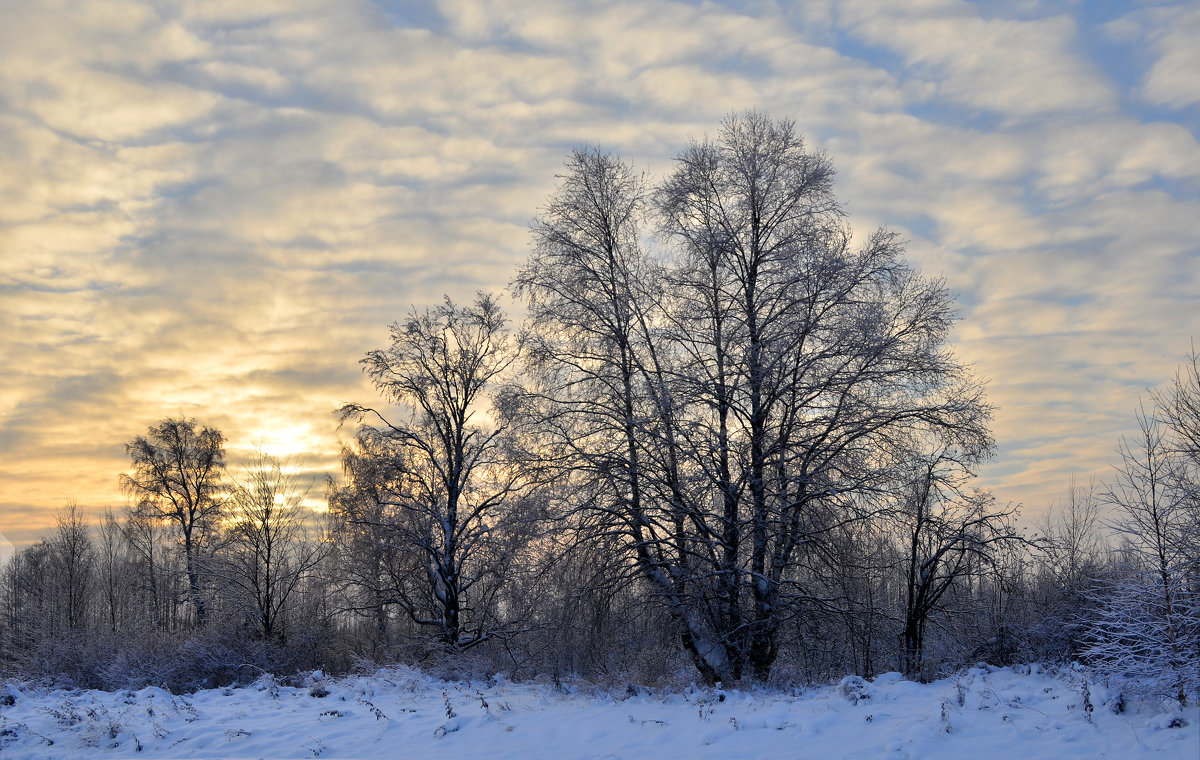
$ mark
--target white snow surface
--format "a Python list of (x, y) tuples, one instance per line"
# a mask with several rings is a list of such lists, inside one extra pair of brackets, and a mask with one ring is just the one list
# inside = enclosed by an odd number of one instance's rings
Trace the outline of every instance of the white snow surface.
[[(370, 675), (332, 678), (314, 672), (303, 687), (286, 687), (267, 677), (250, 686), (175, 695), (156, 687), (133, 691), (47, 690), (14, 683), (0, 684), (0, 758), (381, 758), (762, 758), (1189, 758), (1200, 758), (1200, 713), (1195, 706), (1182, 710), (1129, 701), (1124, 712), (1116, 713), (1117, 694), (1076, 672), (1051, 673), (1039, 668), (996, 669), (979, 667), (930, 684), (912, 683), (893, 673), (868, 681), (849, 676), (838, 685), (794, 691), (762, 690), (749, 692), (693, 687), (680, 691), (606, 690), (581, 684), (515, 683), (500, 677), (474, 682), (445, 682), (406, 667), (384, 669)], [(1093, 711), (1085, 710), (1084, 683)]]

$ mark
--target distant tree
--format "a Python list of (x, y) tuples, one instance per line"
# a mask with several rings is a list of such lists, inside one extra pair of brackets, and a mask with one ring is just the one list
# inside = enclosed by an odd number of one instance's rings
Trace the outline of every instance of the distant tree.
[(392, 494), (402, 489), (390, 451), (377, 437), (359, 435), (342, 449), (342, 482), (330, 484), (329, 501), (333, 549), (332, 573), (341, 611), (367, 618), (370, 623), (370, 656), (379, 659), (386, 657), (392, 643), (391, 631), (392, 611), (397, 606), (392, 589), (404, 587), (407, 578), (418, 578), (423, 575), (422, 564), (411, 562), (415, 550), (393, 537), (390, 526), (399, 521), (398, 507)]
[(1100, 499), (1095, 481), (1090, 482), (1085, 488), (1073, 478), (1069, 481), (1065, 503), (1051, 505), (1040, 525), (1045, 540), (1042, 546), (1055, 579), (1063, 588), (1078, 589), (1093, 572), (1101, 557), (1103, 543), (1099, 530), (1101, 526)]
[[(99, 616), (103, 626), (113, 635), (137, 618), (139, 622), (145, 619), (144, 611), (135, 608), (138, 584), (137, 567), (127, 533), (120, 517), (109, 507), (102, 512), (96, 531), (95, 549), (96, 559), (96, 573), (100, 611)], [(157, 617), (152, 615), (151, 622), (157, 622)]]
[[(828, 630), (839, 622), (841, 627), (817, 638), (826, 639), (849, 658), (848, 666), (859, 676), (872, 677), (883, 669), (896, 670), (896, 600), (902, 597), (904, 584), (897, 573), (902, 564), (902, 550), (895, 538), (894, 524), (884, 519), (846, 520), (824, 536), (817, 566), (813, 575), (825, 581), (827, 602), (820, 614), (806, 616), (808, 621), (829, 626)], [(843, 664), (831, 663), (838, 674), (844, 673)]]
[(207, 618), (206, 600), (201, 581), (202, 546), (208, 532), (213, 530), (224, 505), (222, 494), (225, 465), (224, 438), (219, 430), (198, 424), (194, 419), (167, 418), (150, 427), (145, 436), (138, 436), (125, 445), (134, 471), (121, 476), (122, 489), (135, 501), (135, 509), (143, 515), (168, 523), (177, 530), (182, 542), (189, 594), (198, 624), (203, 625)]
[(1193, 351), (1177, 372), (1169, 385), (1152, 392), (1156, 420), (1167, 432), (1165, 443), (1174, 464), (1172, 485), (1180, 501), (1179, 528), (1174, 538), (1179, 544), (1176, 548), (1190, 586), (1193, 590), (1200, 591), (1200, 353)]
[(1103, 534), (1102, 504), (1097, 482), (1093, 480), (1084, 487), (1072, 477), (1068, 486), (1065, 500), (1052, 504), (1038, 525), (1040, 552), (1034, 557), (1035, 575), (1029, 579), (1030, 606), (1027, 636), (1032, 645), (1031, 655), (1042, 658), (1079, 658), (1083, 623), (1096, 580), (1106, 572), (1109, 548)]
[(22, 549), (15, 554), (0, 572), (0, 601), (2, 605), (4, 628), (6, 635), (6, 659), (19, 661), (39, 644), (41, 637), (53, 633), (52, 619), (54, 602), (49, 587), (53, 572), (50, 544), (43, 539)]
[(1121, 461), (1103, 498), (1118, 510), (1118, 516), (1111, 524), (1123, 541), (1127, 561), (1122, 569), (1097, 590), (1096, 609), (1088, 632), (1089, 640), (1084, 654), (1108, 669), (1134, 678), (1145, 688), (1158, 688), (1161, 695), (1172, 697), (1185, 705), (1190, 694), (1200, 687), (1200, 586), (1194, 572), (1194, 559), (1199, 536), (1196, 532), (1196, 504), (1191, 490), (1186, 445), (1188, 416), (1179, 420), (1186, 425), (1180, 437), (1170, 416), (1156, 418), (1140, 407), (1137, 413), (1138, 433), (1134, 439), (1122, 439), (1119, 449)]
[(231, 485), (225, 516), (227, 523), (224, 557), (218, 562), (223, 578), (232, 588), (235, 604), (243, 610), (264, 639), (282, 639), (287, 611), (297, 592), (314, 572), (323, 557), (325, 547), (310, 525), (312, 514), (302, 503), (307, 490), (300, 488), (296, 475), (276, 458), (261, 452)]
[(137, 617), (151, 621), (156, 629), (167, 629), (173, 612), (172, 605), (167, 604), (171, 597), (169, 550), (162, 520), (135, 505), (128, 509), (119, 524), (122, 540), (128, 551), (128, 559), (131, 566), (134, 606), (138, 612)]
[(460, 651), (485, 641), (494, 629), (496, 609), (490, 603), (497, 577), (503, 577), (526, 526), (517, 496), (529, 481), (530, 471), (513, 465), (510, 455), (510, 421), (492, 394), (519, 353), (517, 343), (510, 335), (502, 312), (492, 296), (480, 294), (470, 306), (459, 306), (447, 298), (441, 306), (411, 313), (405, 322), (391, 326), (391, 346), (370, 352), (362, 362), (379, 393), (401, 410), (394, 423), (376, 409), (349, 403), (339, 410), (340, 418), (363, 422), (358, 434), (367, 444), (363, 449), (386, 459), (373, 473), (384, 481), (371, 485), (374, 503), (342, 501), (350, 522), (372, 522), (379, 506), (385, 507), (387, 540), (414, 555), (421, 573), (389, 587), (389, 603), (403, 610), (415, 624), (436, 630), (439, 642), (450, 651)]
[(91, 628), (96, 586), (96, 554), (90, 532), (82, 513), (73, 501), (56, 515), (54, 530), (46, 537), (17, 553), (0, 574), (0, 607), (4, 613), (4, 620), (0, 622), (9, 632), (9, 655), (32, 658), (25, 661), (32, 669), (56, 658), (55, 649), (65, 652), (87, 640)]
[(1013, 524), (1017, 510), (1013, 507), (997, 508), (990, 494), (983, 492), (963, 492), (960, 487), (968, 478), (957, 459), (945, 450), (916, 463), (908, 492), (897, 515), (904, 554), (905, 589), (900, 658), (901, 668), (906, 675), (923, 679), (929, 676), (925, 660), (927, 628), (949, 592), (969, 576), (996, 562), (1003, 548), (1026, 541)]
[(87, 622), (86, 618), (95, 580), (96, 553), (86, 522), (76, 503), (72, 501), (56, 518), (56, 529), (49, 542), (54, 581), (53, 595), (61, 612), (59, 616), (66, 629), (73, 631), (84, 628)]

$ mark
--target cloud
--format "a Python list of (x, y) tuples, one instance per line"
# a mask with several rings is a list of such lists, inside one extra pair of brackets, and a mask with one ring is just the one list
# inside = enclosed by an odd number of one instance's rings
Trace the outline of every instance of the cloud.
[(545, 199), (570, 147), (600, 142), (660, 176), (687, 139), (714, 132), (722, 115), (750, 106), (794, 119), (813, 147), (829, 150), (856, 231), (889, 224), (909, 236), (913, 261), (963, 296), (958, 348), (991, 382), (1001, 456), (982, 478), (1001, 497), (1045, 506), (1072, 473), (1102, 471), (1141, 387), (1167, 378), (1198, 323), (1200, 149), (1185, 123), (1135, 110), (1142, 101), (1187, 108), (1188, 88), (1166, 74), (1184, 55), (1177, 38), (1192, 17), (1180, 7), (1131, 14), (1108, 31), (1150, 41), (1156, 56), (1133, 98), (1086, 56), (1081, 21), (1066, 13), (1017, 18), (964, 3), (727, 5), (672, 2), (449, 2), (435, 3), (297, 2), (8, 4), (0, 15), (0, 356), (0, 475), (5, 534), (25, 542), (71, 496), (88, 508), (123, 503), (116, 476), (126, 465), (123, 443), (163, 416), (186, 414), (225, 430), (234, 459), (249, 457), (256, 444), (298, 457), (308, 476), (337, 472), (338, 434), (331, 410), (342, 402), (375, 398), (357, 363), (412, 306), (503, 287), (528, 251), (527, 223)]
[(1140, 93), (1149, 103), (1175, 108), (1185, 108), (1200, 103), (1200, 83), (1194, 73), (1200, 68), (1200, 53), (1195, 42), (1200, 35), (1200, 8), (1184, 5), (1168, 7), (1139, 9), (1107, 24), (1105, 29), (1111, 37), (1129, 44), (1151, 47), (1156, 57), (1145, 74)]
[(982, 16), (977, 6), (956, 0), (897, 5), (870, 0), (839, 5), (839, 21), (864, 42), (901, 55), (904, 65), (904, 74), (930, 83), (938, 98), (974, 109), (982, 109), (1015, 118), (1110, 110), (1116, 105), (1116, 90), (1100, 76), (1097, 67), (1072, 51), (1078, 27), (1074, 19), (1062, 16), (1023, 20)]

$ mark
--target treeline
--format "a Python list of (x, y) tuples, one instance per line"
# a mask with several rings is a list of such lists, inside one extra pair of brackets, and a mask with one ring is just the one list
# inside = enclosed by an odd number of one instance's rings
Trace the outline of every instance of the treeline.
[(577, 150), (533, 225), (534, 251), (512, 283), (529, 317), (514, 331), (492, 295), (413, 311), (363, 363), (383, 404), (347, 404), (336, 412), (348, 435), (341, 478), (328, 485), (328, 512), (308, 513), (294, 475), (268, 457), (231, 476), (221, 433), (188, 419), (165, 419), (127, 444), (131, 468), (121, 479), (132, 506), (91, 530), (74, 507), (62, 513), (56, 533), (20, 553), (0, 576), (0, 661), (8, 672), (111, 687), (153, 682), (179, 688), (249, 679), (259, 672), (404, 660), (444, 668), (655, 681), (687, 671), (707, 683), (810, 681), (896, 669), (921, 679), (965, 663), (1084, 660), (1150, 694), (1186, 701), (1200, 684), (1200, 373), (1195, 355), (1138, 416), (1141, 435), (1124, 443), (1111, 483), (1075, 486), (1034, 534), (1017, 530), (1017, 512), (973, 485), (974, 468), (991, 455), (990, 408), (981, 384), (949, 349), (955, 304), (942, 282), (919, 275), (903, 260), (903, 242), (883, 229), (855, 246), (832, 189), (833, 169), (825, 156), (807, 149), (791, 124), (752, 112), (728, 118), (715, 138), (692, 142), (657, 185), (611, 153)]

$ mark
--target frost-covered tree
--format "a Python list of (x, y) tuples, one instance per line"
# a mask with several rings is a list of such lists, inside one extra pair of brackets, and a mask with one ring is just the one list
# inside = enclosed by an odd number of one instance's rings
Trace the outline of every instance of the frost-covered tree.
[(983, 492), (962, 492), (961, 487), (967, 478), (961, 463), (947, 450), (932, 456), (920, 458), (913, 467), (909, 490), (896, 514), (904, 555), (905, 589), (900, 654), (901, 670), (910, 677), (928, 678), (925, 659), (927, 629), (943, 605), (946, 594), (968, 577), (995, 563), (1003, 547), (1024, 542), (1014, 524), (1017, 511), (1013, 506), (997, 508), (990, 494)]
[(403, 574), (387, 587), (387, 604), (400, 608), (417, 626), (434, 629), (441, 644), (450, 651), (460, 651), (485, 641), (496, 628), (496, 581), (506, 573), (528, 527), (519, 497), (532, 472), (514, 465), (510, 438), (511, 426), (505, 410), (495, 403), (495, 392), (519, 351), (495, 298), (481, 293), (471, 305), (459, 306), (447, 298), (441, 306), (411, 313), (406, 321), (392, 326), (390, 346), (370, 352), (362, 363), (380, 394), (399, 409), (396, 416), (354, 403), (341, 407), (339, 417), (363, 422), (357, 434), (366, 444), (359, 453), (384, 458), (380, 466), (359, 473), (380, 478), (379, 482), (355, 484), (370, 491), (370, 499), (341, 498), (342, 517), (351, 524), (368, 524), (410, 561), (414, 572)]
[[(808, 150), (792, 124), (751, 112), (727, 118), (716, 138), (694, 142), (677, 157), (673, 170), (655, 192), (621, 159), (597, 150), (575, 152), (555, 194), (533, 226), (535, 251), (515, 282), (529, 304), (533, 387), (527, 396), (557, 463), (591, 477), (578, 492), (578, 507), (595, 512), (606, 535), (618, 535), (653, 598), (669, 611), (681, 643), (706, 682), (766, 678), (780, 652), (782, 624), (818, 600), (807, 569), (822, 538), (879, 494), (901, 488), (899, 451), (916, 436), (945, 441), (984, 456), (990, 447), (982, 389), (947, 347), (954, 303), (940, 282), (919, 276), (903, 260), (899, 238), (882, 230), (855, 247), (831, 191), (833, 168), (822, 154)], [(644, 249), (652, 219), (663, 246)]]
[(395, 606), (393, 589), (403, 588), (406, 578), (421, 578), (421, 567), (411, 561), (413, 550), (391, 536), (391, 526), (400, 519), (399, 508), (391, 494), (401, 488), (402, 479), (386, 441), (372, 435), (358, 435), (353, 442), (344, 446), (341, 454), (343, 473), (342, 482), (330, 485), (329, 509), (331, 515), (332, 571), (339, 607), (343, 612), (370, 620), (369, 655), (384, 658), (390, 649), (392, 610)]
[[(688, 508), (678, 439), (673, 421), (675, 406), (666, 356), (657, 354), (661, 268), (648, 258), (640, 242), (648, 204), (645, 179), (617, 156), (594, 149), (572, 152), (558, 190), (532, 227), (536, 250), (514, 280), (528, 307), (527, 342), (528, 391), (522, 396), (524, 415), (537, 421), (543, 462), (557, 472), (559, 483), (569, 483), (570, 529), (583, 535), (590, 545), (629, 550), (628, 560), (602, 564), (624, 582), (631, 565), (668, 611), (683, 646), (696, 662), (703, 664), (717, 652), (702, 620), (706, 610), (678, 569), (684, 549), (684, 529)], [(613, 586), (614, 577), (591, 579), (589, 587)]]
[(1098, 481), (1090, 480), (1086, 486), (1070, 478), (1065, 498), (1052, 504), (1038, 524), (1040, 552), (1034, 558), (1033, 573), (1028, 580), (1025, 637), (1030, 646), (1029, 656), (1046, 659), (1077, 659), (1080, 655), (1083, 613), (1089, 606), (1095, 581), (1106, 571), (1109, 546), (1102, 532), (1101, 498)]
[(302, 504), (307, 491), (300, 488), (296, 474), (276, 458), (261, 452), (233, 483), (229, 495), (225, 547), (222, 558), (216, 563), (233, 597), (232, 603), (241, 609), (264, 639), (283, 638), (288, 614), (305, 582), (313, 575), (326, 549), (311, 523), (311, 511)]
[(1119, 512), (1112, 525), (1123, 541), (1126, 559), (1123, 567), (1099, 589), (1085, 654), (1111, 671), (1131, 677), (1143, 686), (1184, 703), (1200, 686), (1200, 578), (1196, 574), (1197, 513), (1200, 508), (1194, 489), (1195, 463), (1192, 446), (1194, 431), (1200, 427), (1200, 404), (1192, 405), (1196, 363), (1193, 355), (1190, 372), (1181, 372), (1173, 389), (1154, 395), (1155, 407), (1153, 414), (1140, 407), (1137, 412), (1138, 432), (1135, 438), (1122, 440), (1119, 450), (1121, 460), (1104, 498)]
[(225, 464), (224, 435), (217, 429), (199, 425), (196, 420), (167, 418), (151, 426), (145, 436), (138, 436), (125, 445), (131, 460), (132, 472), (121, 475), (121, 486), (135, 502), (135, 509), (148, 518), (166, 523), (176, 530), (181, 541), (186, 569), (189, 598), (193, 606), (197, 623), (203, 625), (207, 619), (207, 606), (201, 577), (205, 541), (217, 528), (216, 522), (224, 504), (222, 493)]
[(84, 629), (89, 622), (88, 617), (95, 586), (96, 553), (91, 535), (83, 515), (76, 503), (72, 502), (56, 517), (56, 529), (50, 539), (52, 578), (52, 593), (58, 608), (57, 616), (60, 625), (72, 632)]
[(1180, 501), (1179, 530), (1175, 539), (1178, 543), (1177, 550), (1191, 589), (1200, 591), (1200, 353), (1193, 352), (1179, 369), (1169, 385), (1152, 393), (1156, 420), (1167, 429), (1167, 446), (1171, 456), (1175, 460), (1174, 485)]
[(0, 630), (3, 634), (3, 653), (5, 661), (19, 659), (36, 647), (43, 636), (55, 633), (49, 624), (52, 620), (54, 603), (49, 586), (52, 575), (52, 552), (49, 542), (44, 539), (17, 552), (4, 566), (0, 574), (0, 613), (3, 617)]

